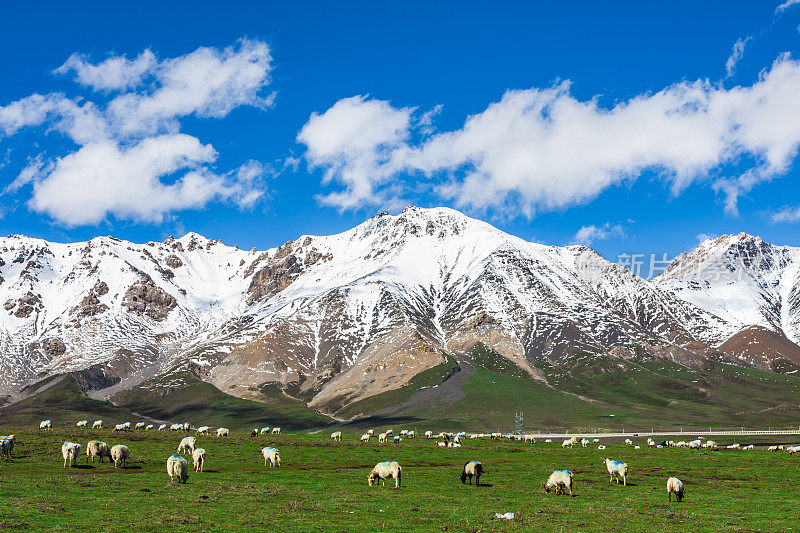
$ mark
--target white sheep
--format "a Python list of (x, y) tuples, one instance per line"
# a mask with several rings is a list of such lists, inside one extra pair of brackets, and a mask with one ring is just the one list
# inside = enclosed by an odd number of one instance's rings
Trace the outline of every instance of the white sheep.
[(600, 441), (600, 439), (599, 438), (595, 438), (591, 441), (594, 443), (599, 443)]
[(623, 483), (626, 487), (627, 481), (628, 467), (626, 463), (606, 458), (604, 462), (611, 477), (609, 482), (613, 482), (615, 475), (623, 479)]
[(167, 472), (170, 478), (170, 482), (173, 483), (176, 477), (180, 483), (186, 483), (189, 476), (188, 473), (188, 464), (185, 458), (179, 455), (171, 455), (167, 461)]
[(704, 447), (713, 451), (714, 451), (718, 450), (718, 446), (716, 442), (712, 440), (708, 440), (703, 444), (703, 448)]
[(580, 442), (582, 446), (584, 448), (588, 446), (590, 442), (587, 438), (582, 438)]
[(116, 424), (114, 429), (112, 430), (115, 432), (127, 431), (126, 430), (128, 426), (129, 428), (128, 423), (119, 423), (121, 424)]
[(425, 431), (424, 436), (427, 438), (432, 438), (433, 436), (433, 432), (429, 430), (427, 431)]
[(273, 435), (277, 435), (281, 434), (281, 427), (274, 427), (273, 429), (272, 427), (271, 434)]
[(6, 437), (0, 437), (0, 455), (7, 458), (11, 456), (11, 453), (13, 449), (13, 440)]
[(748, 445), (742, 448), (744, 450), (753, 450), (755, 447), (755, 445), (751, 444), (752, 445)]
[(154, 428), (154, 424), (148, 424), (144, 429), (148, 431), (153, 430)]
[(39, 429), (42, 430), (52, 430), (52, 421), (50, 420), (44, 420), (40, 422)]
[(450, 448), (459, 448), (463, 446), (459, 443), (453, 442), (447, 442), (447, 447)]
[(631, 439), (627, 438), (625, 440), (625, 444), (628, 445), (632, 445), (633, 443), (633, 441)]
[(170, 425), (169, 430), (172, 431), (179, 431), (183, 430), (183, 424), (179, 423), (174, 423)]
[[(386, 433), (387, 436), (393, 434), (393, 429), (387, 429), (385, 433)], [(452, 434), (449, 435), (452, 436)]]
[(461, 478), (462, 484), (466, 483), (467, 479), (469, 479), (469, 484), (472, 484), (472, 479), (474, 475), (476, 482), (476, 488), (479, 484), (480, 476), (484, 473), (482, 465), (479, 461), (473, 460), (466, 463), (462, 469)]
[(184, 422), (186, 423), (181, 424), (183, 432), (188, 433), (190, 432), (191, 428), (190, 424), (188, 422)]
[(738, 443), (733, 443), (735, 444), (728, 445), (727, 448), (730, 449), (740, 449), (741, 447), (742, 446)]
[(683, 482), (679, 479), (675, 477), (670, 477), (667, 481), (667, 485), (668, 499), (671, 503), (671, 498), (672, 494), (676, 494), (676, 499), (679, 503), (683, 500), (684, 494), (684, 487)]
[(90, 459), (93, 464), (95, 456), (99, 457), (100, 464), (103, 462), (103, 457), (108, 457), (111, 462), (111, 452), (109, 446), (105, 442), (94, 440), (92, 440), (87, 443), (86, 449), (87, 463)]
[(253, 437), (257, 436), (258, 434), (258, 430), (259, 429), (255, 428), (251, 430), (251, 432), (250, 436)]
[(78, 422), (77, 422), (76, 426), (79, 427), (85, 428), (88, 427), (88, 421), (86, 420), (82, 420)]
[(124, 445), (116, 445), (111, 448), (111, 459), (113, 460), (115, 468), (125, 467), (130, 456), (130, 451), (128, 447)]
[(371, 436), (375, 436), (374, 435), (375, 430), (374, 429), (370, 429), (365, 432)]
[(375, 481), (379, 479), (384, 486), (386, 478), (393, 478), (396, 484), (396, 488), (400, 488), (401, 480), (401, 466), (395, 461), (383, 461), (385, 462), (378, 463), (368, 476), (368, 482), (369, 486), (374, 486)]
[(196, 434), (199, 435), (208, 435), (210, 430), (210, 426), (201, 426), (196, 430)]
[(787, 451), (791, 456), (792, 454), (800, 452), (800, 445), (795, 445), (793, 446), (787, 447), (785, 451)]
[(416, 436), (416, 432), (413, 430), (409, 430), (407, 434), (407, 437), (411, 438), (415, 438)]
[(143, 422), (137, 422), (134, 429), (137, 430), (142, 430), (144, 429), (146, 424)]
[(162, 431), (167, 430), (167, 425), (165, 424), (160, 424), (158, 428), (158, 431)]
[(270, 467), (280, 467), (281, 460), (280, 453), (278, 449), (274, 447), (266, 447), (262, 449), (262, 454), (264, 457), (264, 466), (266, 467), (268, 460), (270, 463)]
[(642, 448), (638, 445), (634, 446), (635, 451), (636, 450), (640, 450), (638, 449)]
[[(401, 437), (398, 435), (397, 435), (393, 437), (393, 441), (394, 443), (398, 443), (401, 442)], [(454, 442), (454, 444), (459, 444), (456, 442)]]
[(62, 454), (64, 461), (64, 467), (70, 466), (70, 467), (74, 466), (80, 453), (81, 449), (81, 445), (77, 443), (67, 442), (62, 445)]
[(102, 429), (103, 425), (103, 421), (101, 420), (97, 420), (93, 422), (92, 428), (95, 429)]
[(562, 448), (567, 447), (573, 447), (577, 442), (577, 437), (573, 437), (569, 439), (565, 439), (562, 443)]
[(371, 435), (370, 435), (367, 433), (366, 433), (362, 435), (360, 439), (361, 442), (369, 442), (370, 440)]
[(225, 437), (229, 436), (230, 432), (228, 428), (221, 427), (217, 429), (216, 433), (217, 437)]
[(206, 454), (206, 450), (202, 448), (198, 448), (193, 451), (192, 455), (193, 459), (193, 464), (195, 472), (201, 472), (204, 470), (204, 466)]
[(447, 445), (447, 443), (442, 441), (438, 441), (437, 444), (440, 447), (446, 447)]
[(185, 437), (181, 440), (177, 449), (177, 453), (185, 453), (186, 449), (193, 453), (196, 445), (196, 437), (192, 436), (187, 436), (189, 437)]
[(598, 445), (597, 449), (600, 450), (602, 450), (606, 449), (606, 446), (601, 444), (602, 445)]
[(342, 437), (342, 432), (340, 431), (336, 431), (331, 434), (331, 439), (335, 441), (341, 441)]
[(700, 449), (700, 448), (702, 444), (700, 440), (693, 440), (688, 443), (688, 447), (691, 449)]
[(568, 470), (555, 470), (549, 477), (547, 481), (544, 485), (544, 490), (548, 493), (552, 490), (554, 490), (556, 495), (561, 494), (565, 494), (565, 489), (569, 491), (570, 496), (574, 496), (572, 490), (574, 482), (574, 476), (572, 472)]
[(648, 438), (647, 441), (647, 445), (650, 447), (654, 447), (656, 446), (656, 442), (651, 438)]
[(380, 443), (384, 443), (386, 442), (387, 434), (385, 433), (380, 433), (378, 437), (378, 442)]

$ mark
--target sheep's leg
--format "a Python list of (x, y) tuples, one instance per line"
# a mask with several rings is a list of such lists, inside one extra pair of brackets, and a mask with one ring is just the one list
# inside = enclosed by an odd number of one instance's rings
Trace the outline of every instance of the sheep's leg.
[(570, 485), (568, 486), (570, 497), (573, 497), (572, 486)]
[(671, 502), (671, 491), (668, 491), (668, 501)]
[(624, 486), (627, 486), (627, 475), (624, 475), (623, 478), (623, 482)]

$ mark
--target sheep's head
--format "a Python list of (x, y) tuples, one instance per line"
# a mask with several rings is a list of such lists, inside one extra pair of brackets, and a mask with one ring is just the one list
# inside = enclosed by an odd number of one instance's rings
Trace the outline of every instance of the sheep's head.
[(375, 481), (378, 477), (378, 473), (374, 470), (369, 474), (368, 479), (369, 486), (373, 486), (373, 485)]
[(550, 492), (551, 488), (551, 486), (546, 483), (544, 483), (542, 484), (545, 492), (548, 493)]
[(465, 470), (461, 473), (460, 478), (462, 482), (462, 483), (466, 483), (467, 477), (466, 471)]

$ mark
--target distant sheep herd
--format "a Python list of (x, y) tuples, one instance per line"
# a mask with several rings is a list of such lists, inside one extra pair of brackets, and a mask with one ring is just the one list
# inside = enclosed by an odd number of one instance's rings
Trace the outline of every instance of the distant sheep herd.
[[(193, 468), (196, 473), (203, 472), (207, 454), (206, 449), (197, 447), (197, 436), (186, 436), (181, 439), (177, 449), (177, 453), (169, 456), (165, 464), (171, 482), (186, 483), (189, 476), (188, 460), (180, 454), (188, 454), (192, 458)], [(460, 447), (462, 439), (507, 439), (536, 443), (534, 436), (493, 433), (440, 432), (426, 431), (423, 436), (428, 439), (435, 439), (438, 446), (451, 448)], [(131, 453), (127, 446), (118, 444), (112, 447), (102, 441), (90, 440), (85, 447), (87, 463), (97, 457), (101, 464), (106, 457), (117, 468), (125, 467)], [(394, 480), (396, 489), (401, 487), (402, 468), (397, 461), (384, 461), (374, 466), (367, 478), (370, 487), (377, 483), (384, 484), (388, 478)], [(543, 484), (544, 491), (573, 495), (574, 485), (574, 473), (569, 470), (555, 470)], [(651, 438), (646, 438), (647, 447), (656, 448), (677, 447), (681, 448), (719, 450), (718, 444), (712, 440), (705, 440), (701, 437), (691, 441), (677, 441), (667, 440), (657, 443)], [(627, 485), (629, 469), (626, 463), (606, 457), (603, 461), (611, 481)], [(462, 482), (471, 484), (474, 477), (476, 486), (480, 485), (480, 477), (486, 473), (481, 462), (473, 459), (464, 464), (460, 477)], [(61, 451), (64, 467), (75, 467), (82, 450), (81, 444), (67, 441), (62, 444)], [(405, 438), (416, 438), (415, 430), (402, 430), (395, 436), (391, 428), (377, 435), (378, 443), (399, 443)], [(669, 502), (674, 495), (678, 503), (684, 499), (684, 483), (676, 477), (670, 476), (665, 484)], [(277, 448), (269, 446), (261, 449), (265, 467), (281, 467), (281, 455)], [(114, 425), (113, 432), (126, 432), (134, 430), (149, 431), (155, 428), (154, 424), (124, 422)], [(0, 436), (0, 455), (11, 458), (16, 435)], [(158, 431), (190, 432), (192, 426), (188, 423), (159, 424)], [(591, 444), (588, 438), (571, 437), (562, 441), (561, 448), (571, 448), (579, 444), (585, 448)], [(250, 436), (281, 434), (281, 427), (266, 427), (252, 429)], [(768, 451), (785, 451), (792, 455), (800, 451), (800, 445), (789, 446), (774, 445), (768, 447)], [(195, 431), (198, 437), (211, 435), (211, 426), (198, 426)], [(360, 441), (369, 443), (375, 435), (375, 430), (370, 429), (360, 436)], [(338, 429), (329, 435), (332, 441), (341, 443), (344, 433)], [(725, 447), (732, 450), (753, 450), (755, 445), (742, 446), (737, 443)], [(214, 432), (218, 438), (230, 436), (230, 430), (221, 426)], [(39, 425), (40, 430), (53, 430), (52, 420), (42, 420)], [(95, 420), (91, 427), (95, 429), (103, 429), (103, 420)], [(75, 425), (79, 428), (88, 428), (88, 420), (81, 420)], [(591, 443), (598, 444), (597, 449), (602, 451), (607, 447), (594, 438)], [(641, 449), (629, 438), (624, 441), (626, 445)], [(551, 443), (552, 439), (545, 439), (545, 443)]]

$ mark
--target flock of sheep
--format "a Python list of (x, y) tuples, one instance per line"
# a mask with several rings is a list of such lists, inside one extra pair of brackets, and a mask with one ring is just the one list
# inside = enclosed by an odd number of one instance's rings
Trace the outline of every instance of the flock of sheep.
[[(176, 453), (167, 458), (166, 468), (171, 482), (186, 483), (189, 476), (188, 461), (180, 454), (191, 453), (195, 472), (202, 472), (206, 461), (206, 450), (197, 446), (197, 437), (185, 436), (179, 443)], [(513, 435), (498, 433), (474, 433), (467, 436), (466, 432), (455, 433), (426, 431), (424, 435), (429, 439), (444, 439), (436, 443), (443, 447), (460, 447), (462, 438), (481, 438), (521, 440), (527, 442), (535, 442), (533, 435)], [(86, 445), (86, 462), (98, 457), (101, 464), (106, 457), (117, 467), (124, 467), (130, 456), (130, 449), (124, 445), (110, 446), (103, 441), (91, 440)], [(402, 468), (396, 461), (385, 461), (377, 464), (368, 476), (368, 485), (373, 486), (377, 480), (384, 485), (387, 479), (394, 479), (396, 488), (400, 488)], [(555, 470), (543, 485), (545, 491), (573, 495), (574, 475), (570, 470)], [(690, 441), (664, 441), (658, 444), (651, 438), (646, 439), (649, 447), (678, 447), (718, 450), (719, 446), (712, 440), (703, 441), (703, 437)], [(626, 463), (606, 458), (603, 462), (610, 476), (610, 482), (618, 481), (627, 487), (628, 467)], [(478, 486), (485, 471), (480, 461), (472, 460), (464, 465), (460, 477), (462, 482), (472, 484), (473, 476)], [(75, 466), (82, 449), (80, 443), (66, 442), (62, 445), (63, 467)], [(402, 430), (395, 436), (391, 428), (377, 435), (378, 443), (401, 442), (403, 438), (416, 438), (415, 430)], [(669, 502), (674, 494), (679, 503), (684, 498), (684, 483), (676, 477), (669, 477), (666, 484)], [(264, 460), (264, 466), (279, 467), (281, 463), (280, 451), (272, 446), (261, 449)], [(0, 455), (10, 457), (14, 444), (14, 435), (0, 436)], [(169, 425), (161, 424), (158, 429), (189, 433), (191, 429), (189, 422)], [(562, 442), (562, 447), (589, 446), (590, 442), (587, 438), (570, 437)], [(249, 435), (280, 435), (281, 427), (253, 429)], [(786, 451), (792, 454), (800, 452), (800, 445), (790, 446), (775, 445), (768, 447), (770, 451)], [(115, 424), (114, 431), (132, 431), (130, 422)], [(155, 425), (141, 422), (132, 427), (137, 430), (153, 430)], [(360, 437), (360, 441), (369, 442), (376, 434), (371, 428)], [(212, 427), (201, 426), (196, 429), (196, 435), (210, 435)], [(231, 433), (226, 427), (216, 428), (216, 437), (227, 437)], [(52, 430), (52, 420), (43, 420), (39, 426), (40, 430)], [(753, 449), (754, 445), (731, 444), (728, 449)], [(331, 435), (331, 441), (342, 441), (342, 431), (334, 431)], [(103, 420), (96, 420), (91, 427), (98, 430), (103, 427)], [(76, 427), (88, 428), (88, 420), (80, 420)], [(625, 445), (635, 445), (631, 439), (625, 439)], [(597, 448), (602, 451), (607, 446), (598, 444)], [(599, 443), (599, 439), (595, 438), (594, 443)]]

